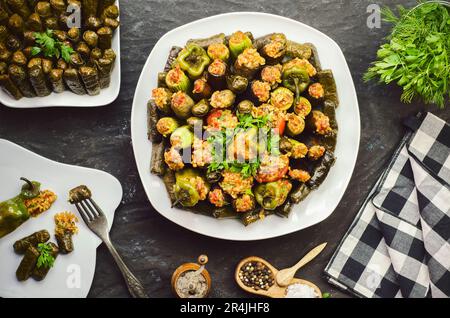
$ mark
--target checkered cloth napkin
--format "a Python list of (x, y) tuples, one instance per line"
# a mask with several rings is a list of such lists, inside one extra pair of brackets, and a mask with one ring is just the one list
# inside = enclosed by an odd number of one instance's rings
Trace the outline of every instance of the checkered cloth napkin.
[(360, 297), (418, 297), (450, 297), (450, 125), (434, 115), (428, 113), (419, 120), (409, 122), (410, 128), (415, 122), (417, 131), (408, 133), (402, 141), (391, 162), (374, 187), (361, 208), (355, 220), (341, 242), (325, 270), (325, 274), (329, 282)]

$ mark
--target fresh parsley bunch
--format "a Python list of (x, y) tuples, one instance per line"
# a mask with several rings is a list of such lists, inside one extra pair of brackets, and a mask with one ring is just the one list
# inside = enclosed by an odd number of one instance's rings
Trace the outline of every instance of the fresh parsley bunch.
[(387, 37), (388, 42), (382, 45), (376, 54), (378, 58), (369, 69), (363, 78), (367, 81), (376, 78), (382, 83), (388, 84), (395, 82), (404, 89), (400, 100), (409, 104), (416, 97), (420, 97), (426, 104), (435, 104), (444, 109), (449, 100), (450, 72), (450, 19), (449, 8), (440, 3), (425, 2), (409, 11), (401, 6), (397, 6), (398, 16), (389, 8), (384, 8), (382, 12), (383, 20), (394, 25), (391, 35)]
[(32, 49), (32, 55), (34, 56), (43, 53), (47, 57), (54, 57), (58, 58), (62, 57), (66, 62), (70, 62), (70, 55), (75, 51), (70, 47), (61, 42), (55, 39), (54, 36), (53, 30), (47, 29), (44, 33), (34, 32), (34, 36), (36, 43), (40, 46), (34, 46)]

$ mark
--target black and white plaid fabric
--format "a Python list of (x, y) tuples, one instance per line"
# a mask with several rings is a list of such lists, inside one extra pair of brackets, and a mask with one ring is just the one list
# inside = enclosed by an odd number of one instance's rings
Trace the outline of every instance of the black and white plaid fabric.
[(325, 274), (329, 282), (360, 297), (450, 297), (450, 125), (428, 112), (424, 117), (416, 132), (406, 134), (387, 169), (380, 178), (365, 201), (352, 225), (344, 237), (325, 270)]

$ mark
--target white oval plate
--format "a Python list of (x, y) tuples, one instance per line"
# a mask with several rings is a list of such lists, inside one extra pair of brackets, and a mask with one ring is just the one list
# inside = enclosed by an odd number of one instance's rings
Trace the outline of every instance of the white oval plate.
[[(86, 185), (93, 191), (93, 197), (106, 214), (110, 229), (113, 222), (115, 212), (122, 198), (122, 187), (116, 178), (105, 172), (97, 170), (68, 165), (49, 160), (6, 140), (0, 139), (0, 187), (0, 202), (13, 197), (19, 193), (22, 182), (18, 179), (23, 176), (33, 180), (41, 181), (43, 189), (49, 189), (55, 192), (58, 198), (50, 209), (36, 218), (31, 218), (14, 231), (0, 239), (0, 297), (29, 298), (75, 298), (86, 297), (90, 289), (94, 275), (96, 260), (96, 250), (102, 241), (86, 227), (74, 206), (68, 203), (68, 193), (70, 189), (82, 184)], [(73, 237), (74, 245), (74, 250), (71, 254), (58, 256), (53, 267), (43, 281), (38, 282), (31, 278), (24, 282), (19, 282), (16, 278), (15, 272), (23, 256), (15, 254), (12, 247), (14, 242), (37, 231), (47, 229), (51, 235), (51, 241), (56, 242), (54, 238), (54, 222), (53, 217), (57, 212), (70, 211), (76, 214), (79, 219), (79, 233)]]
[[(51, 93), (50, 95), (43, 97), (36, 97), (30, 98), (24, 97), (19, 100), (14, 99), (0, 87), (0, 103), (6, 106), (14, 108), (22, 108), (26, 109), (33, 108), (56, 107), (93, 107), (104, 106), (109, 104), (116, 100), (120, 92), (121, 80), (120, 42), (120, 25), (114, 33), (112, 41), (112, 47), (117, 55), (111, 78), (110, 86), (106, 89), (102, 89), (99, 95), (94, 96), (84, 95), (78, 95), (66, 90), (61, 93)], [(119, 6), (119, 0), (117, 0), (115, 5)]]
[[(326, 35), (311, 27), (290, 19), (270, 14), (241, 12), (219, 15), (196, 21), (177, 28), (165, 34), (155, 45), (147, 60), (140, 77), (134, 97), (131, 120), (132, 139), (135, 157), (143, 186), (151, 203), (158, 212), (175, 223), (193, 231), (216, 238), (245, 241), (272, 238), (297, 231), (323, 221), (334, 211), (342, 197), (350, 180), (356, 161), (359, 146), (360, 132), (360, 123), (358, 102), (352, 78), (344, 56), (338, 45)], [(170, 49), (173, 45), (183, 46), (188, 39), (206, 37), (222, 32), (229, 34), (237, 30), (250, 31), (257, 37), (274, 32), (284, 32), (289, 39), (300, 42), (312, 42), (317, 48), (323, 69), (332, 69), (336, 80), (341, 105), (337, 110), (337, 119), (339, 126), (336, 154), (337, 160), (324, 183), (303, 202), (295, 206), (289, 218), (285, 219), (273, 215), (246, 228), (238, 220), (217, 220), (213, 218), (184, 211), (176, 208), (172, 209), (162, 180), (149, 172), (152, 144), (147, 138), (146, 105), (151, 93), (151, 89), (157, 86), (157, 73), (163, 69)]]

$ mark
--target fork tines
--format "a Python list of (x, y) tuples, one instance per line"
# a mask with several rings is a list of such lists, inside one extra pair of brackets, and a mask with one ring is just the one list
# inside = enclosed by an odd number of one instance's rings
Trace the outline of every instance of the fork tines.
[(101, 209), (95, 202), (92, 198), (89, 198), (75, 203), (75, 205), (84, 221), (88, 223), (100, 217), (103, 217), (104, 215), (103, 211)]

